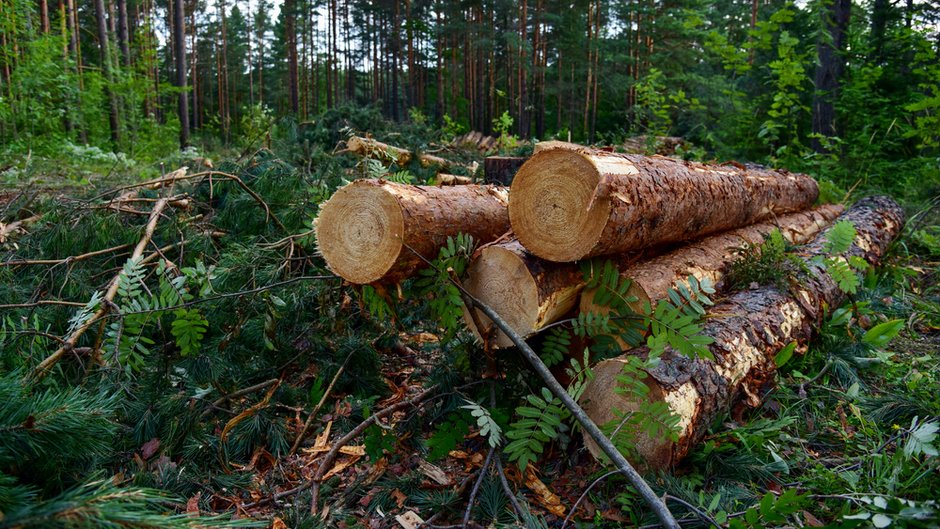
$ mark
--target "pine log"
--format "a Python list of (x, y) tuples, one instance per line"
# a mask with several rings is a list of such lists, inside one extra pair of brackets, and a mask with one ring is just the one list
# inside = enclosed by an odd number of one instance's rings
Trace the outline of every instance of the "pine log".
[(491, 241), (508, 231), (507, 189), (492, 186), (466, 185), (447, 187), (402, 185), (382, 180), (358, 180), (338, 190), (321, 208), (315, 227), (319, 248), (329, 268), (347, 281), (358, 284), (397, 282), (412, 275), (426, 264), (415, 252), (428, 259), (434, 259), (449, 237), (464, 232), (482, 243)]
[[(413, 159), (413, 154), (410, 150), (389, 145), (370, 138), (352, 136), (346, 143), (346, 152), (351, 152), (360, 156), (365, 156), (376, 157), (385, 161), (394, 161), (399, 167), (404, 167)], [(424, 167), (435, 165), (445, 168), (452, 166), (451, 162), (443, 158), (428, 154), (421, 154), (419, 157), (420, 164)]]
[[(669, 290), (679, 283), (689, 286), (688, 277), (693, 276), (700, 282), (708, 280), (720, 291), (724, 289), (723, 280), (728, 267), (738, 256), (737, 251), (745, 245), (758, 245), (775, 229), (779, 229), (783, 237), (789, 244), (798, 245), (807, 243), (821, 230), (830, 224), (843, 210), (842, 205), (824, 205), (812, 210), (782, 216), (773, 221), (759, 223), (704, 238), (668, 253), (642, 261), (621, 270), (620, 277), (632, 280), (628, 294), (637, 298), (636, 302), (628, 303), (635, 312), (642, 312), (644, 306), (666, 298)], [(595, 289), (582, 291), (579, 307), (581, 312), (608, 313), (609, 309), (605, 306), (594, 304)]]
[[(468, 268), (463, 286), (470, 294), (495, 310), (523, 338), (531, 336), (547, 325), (557, 321), (575, 306), (584, 283), (579, 267), (573, 263), (553, 263), (538, 258), (527, 252), (516, 239), (498, 241), (482, 247), (476, 252)], [(464, 316), (467, 326), (478, 338), (490, 340), (491, 345), (497, 348), (512, 347), (513, 343), (507, 335), (495, 329), (491, 320), (477, 309), (465, 309)], [(484, 328), (481, 333), (476, 325), (475, 318)]]
[(472, 184), (473, 182), (471, 177), (451, 174), (439, 173), (435, 178), (433, 183), (438, 186), (444, 186), (463, 185)]
[[(735, 403), (757, 406), (763, 388), (774, 380), (776, 353), (793, 341), (804, 347), (821, 324), (825, 311), (838, 306), (845, 296), (815, 257), (825, 255), (826, 232), (797, 252), (807, 265), (806, 274), (786, 292), (769, 286), (736, 293), (710, 310), (703, 332), (716, 340), (709, 348), (716, 360), (690, 359), (667, 347), (658, 365), (647, 371), (648, 400), (665, 402), (679, 419), (679, 437), (677, 442), (634, 431), (638, 459), (648, 470), (666, 468), (683, 458), (703, 437), (718, 414)], [(860, 201), (839, 218), (855, 224), (857, 236), (847, 255), (857, 256), (874, 265), (878, 264), (889, 244), (901, 231), (904, 213), (897, 203), (887, 197), (872, 197)], [(616, 420), (614, 409), (627, 413), (638, 410), (639, 401), (616, 392), (616, 380), (627, 357), (623, 356), (602, 362), (593, 369), (595, 377), (588, 385), (581, 399), (582, 405), (596, 423), (603, 424)], [(597, 458), (600, 452), (591, 440), (586, 439), (587, 448)], [(627, 354), (646, 355), (649, 349), (638, 348)]]
[(526, 158), (522, 157), (513, 157), (492, 156), (484, 158), (484, 179), (487, 183), (507, 186), (511, 184), (520, 167), (525, 163)]
[(583, 149), (586, 147), (579, 144), (557, 140), (549, 140), (536, 143), (533, 149), (533, 154), (538, 153), (542, 151), (561, 148), (561, 149), (578, 150)]
[(819, 194), (816, 182), (809, 176), (781, 171), (730, 165), (707, 165), (660, 157), (621, 154), (589, 149), (552, 148), (536, 153), (521, 167), (512, 184), (511, 223), (520, 242), (533, 254), (552, 261), (567, 262), (600, 255), (619, 254), (657, 244), (685, 240), (748, 225), (776, 215), (802, 210), (811, 206)]

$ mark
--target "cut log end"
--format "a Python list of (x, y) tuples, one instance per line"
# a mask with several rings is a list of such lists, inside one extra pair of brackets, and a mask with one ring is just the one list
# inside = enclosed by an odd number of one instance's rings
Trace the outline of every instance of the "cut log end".
[(368, 181), (357, 181), (340, 189), (322, 207), (316, 225), (317, 239), (321, 253), (331, 270), (350, 282), (364, 284), (378, 281), (394, 266), (402, 250), (402, 237), (404, 230), (404, 220), (401, 207), (396, 197), (381, 186)]
[[(643, 405), (664, 401), (666, 397), (658, 384), (648, 383), (650, 391), (642, 401), (630, 395), (614, 391), (618, 384), (617, 378), (623, 374), (623, 368), (627, 361), (627, 357), (619, 357), (602, 361), (593, 367), (593, 377), (578, 402), (597, 425), (603, 426), (614, 421), (621, 420), (624, 416), (638, 412)], [(636, 435), (634, 447), (636, 455), (630, 458), (647, 469), (668, 468), (673, 460), (674, 444), (666, 436)], [(596, 460), (602, 458), (603, 454), (598, 445), (588, 436), (584, 436), (585, 447)], [(623, 426), (617, 433), (618, 437), (632, 433), (623, 429), (631, 426)], [(679, 424), (680, 428), (686, 428), (686, 424)], [(620, 415), (616, 414), (614, 410), (618, 410)], [(689, 388), (694, 391), (694, 387)]]
[[(495, 310), (520, 335), (527, 336), (536, 330), (539, 317), (539, 307), (538, 290), (536, 283), (520, 255), (498, 245), (494, 245), (482, 249), (479, 256), (469, 266), (464, 287), (475, 297)], [(473, 319), (468, 313), (465, 318), (471, 330), (481, 339), (491, 339), (494, 346), (500, 348), (513, 346), (512, 341), (503, 333), (497, 330), (489, 318), (477, 310), (476, 319), (485, 328), (477, 329)]]
[(533, 253), (551, 261), (568, 262), (577, 260), (590, 252), (600, 238), (610, 213), (609, 201), (604, 197), (594, 195), (601, 181), (602, 174), (589, 157), (575, 150), (557, 148), (541, 151), (528, 160), (518, 172), (511, 188), (510, 220), (523, 245)]

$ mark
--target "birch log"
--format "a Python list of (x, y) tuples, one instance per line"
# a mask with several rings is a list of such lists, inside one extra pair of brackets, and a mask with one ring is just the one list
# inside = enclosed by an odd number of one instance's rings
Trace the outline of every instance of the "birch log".
[(565, 262), (601, 255), (618, 254), (657, 244), (680, 241), (741, 227), (778, 215), (806, 209), (814, 203), (818, 195), (817, 183), (808, 176), (780, 171), (729, 165), (707, 165), (667, 158), (619, 154), (592, 149), (550, 148), (535, 153), (521, 168), (512, 183), (511, 224), (519, 240), (528, 251), (547, 260)]
[(319, 248), (329, 268), (351, 283), (397, 282), (412, 275), (426, 264), (415, 253), (433, 260), (449, 237), (463, 232), (482, 242), (492, 241), (508, 231), (507, 188), (475, 185), (464, 185), (448, 187), (402, 185), (382, 180), (358, 180), (337, 191), (321, 208), (315, 226)]
[[(648, 371), (646, 381), (650, 389), (647, 399), (665, 402), (680, 421), (678, 442), (633, 431), (638, 461), (649, 469), (665, 468), (682, 459), (705, 434), (708, 427), (722, 410), (739, 401), (752, 406), (758, 405), (761, 388), (772, 381), (775, 370), (775, 354), (793, 341), (805, 346), (820, 325), (825, 310), (837, 307), (845, 296), (815, 257), (825, 255), (825, 231), (797, 253), (807, 264), (808, 273), (788, 291), (767, 287), (739, 292), (711, 309), (703, 333), (714, 338), (715, 342), (709, 348), (716, 360), (690, 359), (667, 347), (658, 366)], [(875, 266), (902, 228), (903, 212), (897, 203), (887, 197), (872, 197), (858, 202), (839, 218), (855, 224), (857, 236), (847, 255), (859, 256)], [(595, 378), (590, 382), (581, 399), (584, 408), (596, 423), (604, 424), (617, 419), (613, 409), (628, 413), (639, 409), (639, 401), (616, 392), (616, 378), (627, 358), (623, 356), (602, 362), (594, 368)], [(596, 458), (600, 452), (591, 440), (585, 439), (588, 449)], [(639, 347), (628, 354), (646, 355), (647, 349)]]
[[(621, 277), (632, 281), (627, 295), (636, 296), (637, 301), (629, 304), (635, 312), (641, 312), (646, 303), (652, 304), (667, 297), (668, 291), (679, 282), (688, 285), (688, 277), (693, 276), (700, 282), (707, 279), (719, 290), (723, 289), (723, 280), (728, 267), (737, 257), (737, 252), (742, 246), (759, 244), (775, 229), (779, 229), (787, 243), (798, 245), (806, 243), (843, 211), (842, 205), (824, 205), (812, 210), (783, 216), (775, 220), (756, 224), (707, 237), (665, 254), (642, 261), (621, 270)], [(582, 292), (579, 306), (581, 312), (608, 313), (609, 308), (594, 303), (596, 288)]]

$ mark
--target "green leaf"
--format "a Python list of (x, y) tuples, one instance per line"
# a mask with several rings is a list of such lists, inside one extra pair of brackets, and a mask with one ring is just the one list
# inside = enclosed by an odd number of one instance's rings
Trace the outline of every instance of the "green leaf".
[(797, 346), (797, 342), (793, 341), (786, 346), (777, 353), (775, 357), (775, 364), (777, 368), (779, 368), (786, 364), (791, 358)]
[(901, 319), (896, 319), (884, 322), (874, 326), (865, 333), (862, 339), (863, 342), (878, 348), (885, 347), (892, 339), (896, 337), (903, 328), (905, 321)]
[(826, 233), (826, 241), (825, 250), (831, 255), (837, 255), (846, 252), (851, 246), (855, 240), (857, 232), (851, 221), (843, 220), (833, 224), (831, 228)]

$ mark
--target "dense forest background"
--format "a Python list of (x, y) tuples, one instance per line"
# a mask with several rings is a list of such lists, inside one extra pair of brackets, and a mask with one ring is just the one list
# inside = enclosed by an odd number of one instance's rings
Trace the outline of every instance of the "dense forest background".
[(832, 0), (795, 3), (775, 0), (708, 2), (700, 0), (575, 1), (544, 0), (459, 2), (425, 0), (339, 1), (285, 0), (274, 17), (270, 0), (235, 2), (124, 0), (4, 0), (0, 5), (0, 139), (7, 151), (37, 155), (62, 153), (61, 145), (95, 146), (144, 161), (162, 158), (180, 142), (208, 151), (249, 142), (275, 118), (302, 125), (324, 111), (348, 105), (373, 107), (392, 120), (436, 124), (445, 135), (467, 130), (610, 144), (638, 134), (683, 136), (704, 157), (757, 161), (804, 170), (825, 171), (846, 188), (861, 180), (902, 191), (926, 172), (936, 177), (936, 159), (921, 163), (919, 156), (935, 157), (940, 141), (940, 6), (933, 2)]

